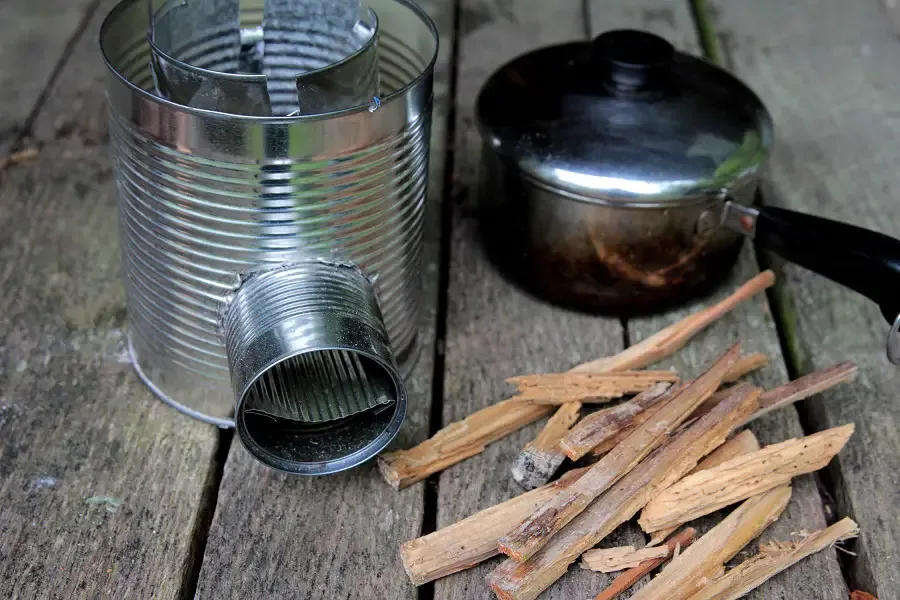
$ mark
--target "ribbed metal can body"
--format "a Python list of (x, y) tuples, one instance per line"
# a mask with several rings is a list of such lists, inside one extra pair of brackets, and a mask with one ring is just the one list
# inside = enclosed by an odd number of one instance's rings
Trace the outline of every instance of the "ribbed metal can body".
[[(411, 35), (409, 24), (420, 9), (399, 0), (377, 0), (369, 3), (380, 16), (379, 64), (382, 95), (380, 104), (320, 116), (251, 118), (184, 108), (150, 94), (149, 46), (139, 23), (146, 23), (146, 8), (140, 0), (125, 0), (106, 19), (134, 20), (136, 26), (108, 31), (104, 54), (110, 69), (108, 86), (112, 152), (118, 192), (120, 228), (132, 348), (138, 370), (160, 397), (204, 419), (228, 419), (235, 403), (222, 329), (222, 312), (244, 277), (259, 269), (306, 260), (347, 262), (362, 270), (372, 280), (388, 337), (401, 370), (414, 359), (419, 308), (423, 222), (426, 199), (432, 88), (433, 42), (421, 35)], [(210, 61), (215, 59), (215, 45), (210, 43)]]

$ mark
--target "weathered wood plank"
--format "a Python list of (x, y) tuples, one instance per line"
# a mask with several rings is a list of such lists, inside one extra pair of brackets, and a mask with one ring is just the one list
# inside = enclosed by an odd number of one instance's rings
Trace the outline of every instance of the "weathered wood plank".
[[(886, 5), (874, 0), (861, 2), (760, 0), (752, 3), (718, 0), (710, 4), (723, 56), (730, 67), (754, 88), (771, 110), (776, 126), (776, 143), (763, 193), (766, 202), (872, 228), (896, 237), (900, 236), (900, 214), (895, 207), (900, 189), (895, 172), (900, 158), (900, 124), (896, 117), (896, 100), (900, 92), (900, 44), (894, 20), (887, 18)], [(900, 502), (900, 408), (897, 402), (900, 372), (886, 361), (883, 349), (887, 325), (876, 307), (867, 300), (801, 268), (785, 264), (778, 292), (781, 319), (789, 353), (800, 374), (848, 358), (860, 365), (859, 379), (805, 404), (811, 427), (821, 429), (848, 422), (856, 422), (856, 433), (830, 470), (837, 488), (837, 516), (851, 516), (861, 527), (856, 557), (846, 557), (852, 585), (883, 598), (900, 597), (900, 578), (896, 574), (896, 554), (900, 541), (900, 523), (896, 508)]]
[(652, 32), (665, 38), (677, 48), (694, 52), (698, 49), (697, 36), (688, 2), (680, 0), (640, 0), (629, 2), (622, 0), (607, 2), (600, 0), (588, 0), (590, 35), (595, 36), (607, 30), (621, 28), (633, 28)]
[[(759, 384), (772, 387), (788, 380), (776, 332), (765, 297), (758, 296), (727, 315), (693, 340), (664, 366), (676, 366), (685, 378), (698, 374), (735, 341), (742, 341), (742, 353), (763, 352), (770, 357), (770, 365), (752, 377)], [(621, 2), (626, 21), (610, 23), (608, 16), (610, 3), (594, 0), (591, 5), (591, 31), (595, 35), (608, 28), (626, 26), (648, 30), (665, 37), (679, 49), (696, 54), (701, 54), (698, 33), (687, 2), (661, 0), (638, 2)], [(833, 550), (819, 554), (772, 579), (749, 596), (753, 598), (792, 597), (845, 598), (847, 594), (835, 555)], [(824, 527), (823, 509), (813, 476), (807, 476), (795, 481), (791, 503), (779, 521), (766, 532), (764, 539), (788, 539), (790, 532), (806, 529), (812, 531)], [(630, 320), (628, 324), (630, 342), (635, 343), (683, 317), (698, 307), (719, 300), (759, 271), (748, 244), (743, 250), (739, 263), (727, 282), (710, 297), (698, 300), (694, 305), (662, 316)], [(761, 419), (751, 427), (764, 445), (803, 435), (795, 411), (789, 408)], [(697, 528), (702, 532), (720, 520), (727, 510), (700, 521)], [(755, 544), (751, 544), (749, 551), (755, 550)]]
[[(487, 405), (507, 397), (512, 390), (503, 383), (506, 377), (532, 372), (561, 371), (589, 359), (619, 352), (622, 348), (621, 324), (616, 320), (591, 317), (557, 309), (528, 296), (504, 280), (488, 263), (479, 245), (474, 214), (481, 145), (474, 121), (474, 100), (485, 79), (499, 66), (523, 52), (545, 45), (585, 38), (586, 28), (582, 3), (576, 0), (549, 3), (533, 0), (510, 3), (497, 0), (463, 0), (461, 10), (454, 179), (456, 183), (449, 277), (443, 424), (456, 421)], [(443, 471), (438, 483), (438, 526), (444, 526), (522, 492), (509, 473), (514, 459), (544, 424), (538, 423), (489, 446), (485, 452)], [(499, 563), (494, 558), (481, 565), (435, 582), (436, 599), (487, 598), (490, 594), (483, 577)], [(548, 599), (585, 598), (600, 591), (607, 576), (575, 569), (541, 596)], [(637, 543), (643, 539), (634, 529), (616, 536), (615, 545)]]
[(94, 31), (86, 32), (81, 30), (84, 21), (96, 7), (97, 0), (4, 0), (0, 5), (0, 24), (3, 33), (0, 37), (0, 56), (4, 57), (0, 71), (0, 156), (7, 154), (22, 131), (26, 121), (49, 82), (51, 76), (61, 59), (66, 46), (76, 34), (82, 37), (94, 35)]
[[(403, 569), (399, 552), (400, 544), (420, 535), (424, 508), (424, 487), (420, 485), (398, 492), (390, 488), (380, 476), (374, 460), (354, 470), (326, 477), (302, 478), (275, 473), (254, 461), (236, 439), (229, 454), (198, 585), (197, 598), (291, 598), (414, 599), (418, 595)], [(435, 105), (433, 114), (428, 207), (426, 217), (422, 314), (420, 331), (422, 350), (412, 376), (407, 380), (409, 403), (407, 419), (391, 448), (411, 447), (428, 437), (438, 296), (440, 224), (449, 105), (449, 86), (453, 41), (453, 2), (424, 0), (418, 3), (427, 10), (439, 29), (441, 47), (435, 73)]]
[[(214, 428), (191, 421), (154, 399), (137, 379), (124, 352), (124, 310), (113, 181), (107, 146), (105, 72), (95, 36), (103, 13), (114, 3), (105, 2), (76, 46), (36, 123), (36, 135), (43, 148), (35, 162), (9, 168), (0, 187), (0, 432), (0, 596), (7, 598), (180, 598), (185, 591), (185, 574), (194, 568), (193, 535), (205, 519), (202, 508), (211, 476), (218, 435)], [(4, 32), (12, 32), (20, 23), (3, 19)]]

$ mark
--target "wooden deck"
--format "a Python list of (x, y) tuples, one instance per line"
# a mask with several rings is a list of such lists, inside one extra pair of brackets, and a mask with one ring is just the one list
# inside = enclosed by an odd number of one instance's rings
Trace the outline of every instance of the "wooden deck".
[[(447, 600), (490, 597), (483, 579), (496, 560), (415, 589), (399, 564), (398, 544), (517, 494), (507, 469), (539, 425), (528, 427), (424, 483), (396, 493), (381, 480), (373, 463), (337, 476), (313, 479), (277, 475), (252, 461), (231, 434), (193, 421), (160, 404), (137, 380), (123, 351), (124, 309), (98, 29), (113, 0), (2, 0), (0, 9), (0, 156), (22, 147), (39, 147), (39, 156), (0, 175), (0, 598), (310, 598)], [(427, 346), (410, 383), (411, 411), (395, 447), (408, 447), (445, 425), (503, 397), (505, 377), (523, 372), (557, 370), (620, 350), (680, 316), (627, 321), (593, 318), (548, 307), (510, 287), (488, 265), (475, 241), (474, 188), (479, 172), (479, 139), (473, 123), (473, 99), (488, 73), (513, 56), (540, 45), (589, 36), (614, 27), (648, 28), (665, 35), (684, 50), (708, 53), (749, 83), (774, 113), (778, 142), (762, 193), (763, 201), (853, 223), (900, 237), (900, 9), (890, 0), (694, 0), (456, 0), (421, 0), (440, 30), (425, 278), (427, 305), (422, 324)], [(861, 366), (858, 381), (752, 424), (764, 444), (853, 421), (858, 431), (828, 470), (797, 480), (790, 508), (764, 536), (785, 539), (793, 532), (817, 529), (839, 516), (850, 516), (862, 526), (854, 555), (823, 551), (769, 581), (748, 598), (845, 599), (854, 588), (887, 600), (899, 599), (900, 495), (900, 370), (888, 364), (884, 352), (885, 323), (875, 304), (802, 269), (776, 262), (747, 245), (730, 283), (746, 280), (764, 263), (775, 267), (780, 281), (772, 294), (734, 312), (692, 342), (677, 358), (683, 373), (694, 373), (739, 337), (747, 351), (765, 351), (773, 360), (756, 380), (769, 386), (845, 359)], [(541, 598), (582, 600), (604, 588), (608, 577), (574, 568)], [(617, 541), (643, 541), (638, 528), (622, 528)]]

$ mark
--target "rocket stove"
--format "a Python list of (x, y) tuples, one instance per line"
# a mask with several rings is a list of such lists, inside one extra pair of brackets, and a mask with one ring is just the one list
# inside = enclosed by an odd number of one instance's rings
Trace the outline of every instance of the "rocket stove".
[(124, 0), (111, 11), (101, 28), (100, 45), (109, 70), (107, 88), (129, 324), (129, 346), (136, 372), (158, 398), (192, 417), (222, 427), (233, 427), (251, 455), (270, 467), (297, 474), (324, 474), (351, 468), (373, 457), (395, 437), (406, 414), (407, 398), (403, 378), (416, 360), (423, 222), (427, 188), (433, 69), (438, 47), (438, 34), (427, 14), (408, 0), (333, 1), (299, 0)]

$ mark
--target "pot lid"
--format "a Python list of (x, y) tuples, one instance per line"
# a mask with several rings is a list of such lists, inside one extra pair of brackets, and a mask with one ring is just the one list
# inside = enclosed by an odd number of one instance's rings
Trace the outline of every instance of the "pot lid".
[(486, 81), (477, 100), (478, 125), (486, 142), (506, 160), (512, 161), (526, 177), (543, 186), (591, 201), (636, 204), (676, 204), (718, 193), (736, 179), (756, 173), (766, 158), (772, 139), (771, 119), (758, 97), (732, 74), (699, 58), (675, 51), (670, 43), (652, 34), (633, 30), (613, 30), (600, 35), (592, 41), (563, 43), (529, 52), (504, 65)]

